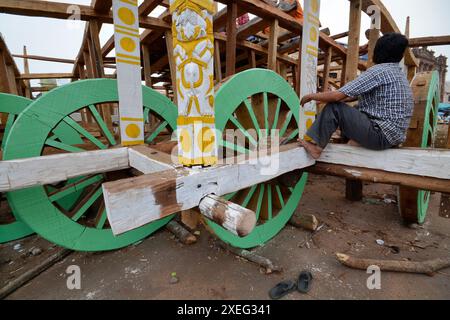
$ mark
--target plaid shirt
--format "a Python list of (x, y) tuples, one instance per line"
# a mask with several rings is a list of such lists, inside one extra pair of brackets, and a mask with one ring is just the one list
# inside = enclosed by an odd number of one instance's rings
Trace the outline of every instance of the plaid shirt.
[(413, 95), (408, 81), (399, 64), (395, 63), (387, 63), (373, 66), (356, 79), (343, 87), (339, 91), (347, 96), (359, 98), (359, 110), (368, 115), (370, 119), (380, 127), (386, 138), (393, 147), (405, 142), (407, 132), (413, 112)]

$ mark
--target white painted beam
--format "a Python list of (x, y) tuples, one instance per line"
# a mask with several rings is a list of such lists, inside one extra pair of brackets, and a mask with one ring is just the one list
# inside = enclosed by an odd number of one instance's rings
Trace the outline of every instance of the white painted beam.
[(71, 153), (54, 155), (22, 159), (5, 161), (0, 161), (0, 192), (11, 191), (34, 186), (55, 183), (79, 176), (107, 172), (129, 168), (128, 153), (128, 148), (113, 149), (75, 153)]
[(390, 172), (443, 179), (450, 179), (450, 150), (442, 149), (416, 149), (412, 148), (392, 149), (381, 151), (373, 151), (361, 148), (346, 145), (330, 144), (324, 151), (321, 157), (318, 161), (320, 162), (336, 164), (380, 170)]

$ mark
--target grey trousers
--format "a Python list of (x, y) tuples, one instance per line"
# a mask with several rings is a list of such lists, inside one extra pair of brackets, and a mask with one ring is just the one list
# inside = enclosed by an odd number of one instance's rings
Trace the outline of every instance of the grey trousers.
[(355, 141), (365, 148), (373, 150), (385, 150), (393, 147), (388, 141), (377, 124), (369, 119), (368, 115), (342, 102), (328, 104), (318, 117), (316, 121), (308, 131), (307, 135), (315, 141), (320, 148), (325, 148), (329, 142), (334, 132), (339, 128), (346, 139)]

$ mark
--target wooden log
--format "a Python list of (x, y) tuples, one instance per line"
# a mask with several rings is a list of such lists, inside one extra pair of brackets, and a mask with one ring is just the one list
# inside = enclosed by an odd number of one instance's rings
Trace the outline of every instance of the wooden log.
[(197, 241), (197, 237), (184, 228), (182, 225), (177, 222), (173, 220), (166, 225), (167, 229), (178, 238), (180, 242), (186, 245), (190, 245), (196, 243)]
[(253, 230), (257, 221), (255, 212), (219, 197), (213, 194), (210, 194), (202, 199), (199, 205), (199, 208), (202, 215), (215, 222), (234, 234), (240, 237), (244, 237), (250, 234)]
[(259, 255), (254, 252), (248, 250), (235, 248), (227, 244), (220, 240), (218, 240), (219, 246), (228, 251), (236, 255), (256, 264), (264, 268), (267, 275), (276, 272), (281, 272), (282, 268), (276, 265), (269, 259), (265, 257)]
[(435, 178), (424, 177), (420, 177), (413, 175), (402, 174), (371, 169), (341, 165), (321, 163), (317, 163), (316, 165), (307, 169), (308, 172), (321, 175), (327, 175), (375, 183), (412, 187), (417, 189), (437, 192), (450, 193), (450, 184), (448, 180)]
[(270, 31), (268, 55), (268, 59), (267, 68), (276, 72), (277, 59), (277, 55), (278, 41), (277, 42), (279, 31), (278, 20), (274, 19), (271, 24)]
[[(296, 144), (280, 147), (279, 153), (274, 153), (256, 158), (252, 158), (244, 161), (236, 159), (227, 164), (204, 169), (193, 169), (179, 168), (149, 175), (102, 184), (108, 217), (114, 234), (120, 234), (179, 211), (186, 210), (196, 207), (205, 196), (212, 194), (220, 196), (250, 187), (258, 183), (268, 181), (285, 173), (313, 165), (314, 161), (303, 148), (298, 148)], [(278, 167), (271, 168), (271, 164)]]
[(362, 148), (345, 145), (330, 144), (324, 151), (318, 162), (328, 163), (382, 170), (389, 172), (400, 173), (442, 179), (450, 179), (450, 150), (442, 149), (419, 149), (413, 148), (391, 149), (383, 151), (374, 151)]
[(236, 23), (237, 15), (237, 4), (233, 2), (228, 6), (228, 10), (226, 32), (226, 75), (227, 77), (231, 76), (235, 74), (236, 62), (236, 40), (237, 33), (236, 35), (237, 29)]
[(0, 289), (0, 299), (3, 299), (30, 281), (49, 268), (69, 255), (72, 251), (68, 249), (62, 249), (57, 252), (41, 262), (29, 270), (13, 280), (7, 283), (7, 285)]
[(297, 228), (302, 228), (311, 231), (316, 231), (319, 226), (319, 224), (318, 220), (314, 215), (308, 214), (303, 214), (299, 216), (294, 216), (290, 219), (289, 224)]
[(448, 36), (439, 36), (427, 37), (413, 38), (409, 39), (409, 47), (422, 47), (446, 45), (450, 45), (450, 35), (446, 35)]
[(83, 152), (45, 156), (23, 159), (4, 161), (0, 161), (0, 192), (16, 190), (34, 186), (60, 182), (74, 177), (124, 169), (129, 168), (128, 159), (128, 148), (119, 148), (117, 149), (102, 150)]
[(162, 171), (174, 168), (180, 165), (172, 165), (171, 156), (162, 152), (156, 150), (148, 147), (148, 146), (143, 145), (133, 147), (128, 150), (129, 162), (129, 166), (143, 173), (144, 174), (148, 174)]
[(372, 259), (363, 259), (350, 256), (345, 254), (337, 253), (337, 258), (339, 262), (348, 267), (361, 270), (367, 270), (371, 266), (378, 266), (381, 271), (385, 271), (409, 273), (413, 273), (431, 275), (442, 269), (450, 267), (450, 258), (440, 258), (421, 262), (403, 261), (382, 260)]

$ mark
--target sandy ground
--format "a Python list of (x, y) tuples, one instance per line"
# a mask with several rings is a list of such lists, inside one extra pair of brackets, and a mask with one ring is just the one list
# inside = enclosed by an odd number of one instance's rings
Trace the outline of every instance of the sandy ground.
[[(369, 290), (365, 284), (369, 275), (363, 271), (351, 270), (339, 264), (334, 256), (336, 252), (348, 253), (360, 257), (419, 261), (440, 257), (447, 257), (450, 252), (450, 220), (439, 216), (440, 194), (433, 194), (427, 223), (421, 227), (411, 228), (403, 225), (395, 203), (385, 203), (383, 199), (396, 199), (396, 187), (380, 185), (366, 185), (364, 202), (352, 203), (344, 199), (345, 181), (339, 178), (311, 176), (297, 212), (315, 214), (324, 227), (306, 245), (304, 240), (311, 236), (309, 232), (288, 226), (276, 237), (264, 246), (254, 250), (283, 268), (283, 273), (266, 275), (255, 265), (220, 249), (207, 231), (201, 228), (198, 243), (188, 246), (181, 245), (166, 229), (137, 244), (118, 251), (102, 253), (73, 253), (12, 294), (7, 299), (268, 299), (267, 291), (281, 280), (296, 278), (300, 271), (309, 270), (314, 274), (313, 290), (307, 295), (292, 293), (286, 299), (450, 299), (450, 269), (443, 270), (434, 276), (392, 273), (381, 273), (381, 290)], [(34, 236), (24, 240), (0, 246), (0, 287), (58, 249), (39, 237)], [(78, 265), (81, 269), (81, 290), (68, 290), (66, 284), (67, 275), (65, 271), (69, 265)], [(34, 247), (42, 248), (43, 252), (35, 257), (28, 252)], [(180, 279), (177, 284), (170, 284), (170, 275), (174, 271)], [(376, 244), (376, 240), (383, 240), (387, 246), (393, 246), (397, 250)]]

